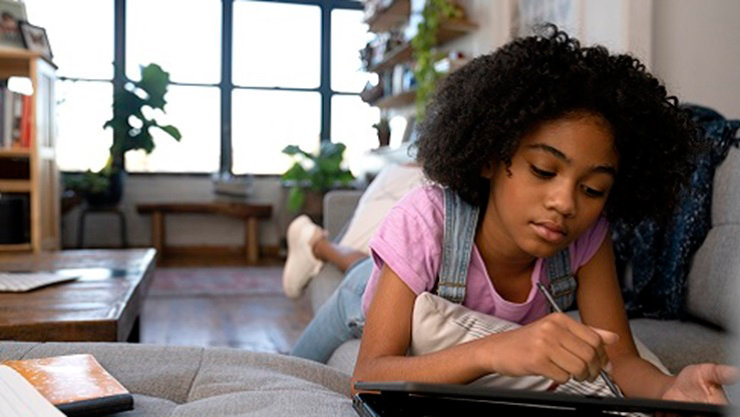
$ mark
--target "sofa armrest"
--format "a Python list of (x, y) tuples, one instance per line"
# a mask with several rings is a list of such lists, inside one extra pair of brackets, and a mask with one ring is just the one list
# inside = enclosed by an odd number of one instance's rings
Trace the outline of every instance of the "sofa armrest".
[(341, 235), (352, 216), (363, 193), (363, 190), (332, 190), (325, 194), (323, 202), (323, 218), (324, 228), (329, 234), (330, 240), (335, 240)]

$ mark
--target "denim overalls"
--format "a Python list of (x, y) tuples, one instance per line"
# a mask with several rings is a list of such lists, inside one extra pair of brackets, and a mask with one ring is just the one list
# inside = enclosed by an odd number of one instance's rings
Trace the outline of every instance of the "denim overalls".
[[(336, 348), (349, 339), (361, 337), (365, 321), (361, 299), (372, 270), (373, 262), (370, 256), (350, 267), (341, 283), (327, 301), (323, 304), (305, 330), (290, 355), (326, 363)], [(480, 209), (463, 201), (454, 191), (444, 188), (445, 219), (442, 256), (437, 291), (438, 295), (453, 302), (460, 303), (464, 300), (468, 270)], [(571, 306), (575, 298), (577, 283), (571, 271), (568, 248), (566, 248), (546, 260), (546, 266), (550, 280), (550, 291), (560, 308), (564, 310)]]

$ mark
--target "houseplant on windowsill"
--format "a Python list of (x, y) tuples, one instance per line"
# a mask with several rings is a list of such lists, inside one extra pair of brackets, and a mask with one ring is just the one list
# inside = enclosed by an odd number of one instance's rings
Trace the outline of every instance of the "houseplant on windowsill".
[(93, 206), (116, 205), (120, 201), (123, 191), (123, 179), (125, 174), (124, 157), (125, 153), (131, 150), (142, 149), (147, 153), (151, 153), (155, 146), (150, 129), (156, 127), (178, 141), (182, 138), (178, 129), (171, 125), (161, 125), (156, 121), (154, 114), (158, 108), (163, 114), (166, 103), (165, 96), (169, 83), (169, 74), (156, 64), (141, 66), (141, 80), (127, 82), (123, 89), (114, 93), (113, 108), (113, 117), (104, 124), (104, 128), (112, 127), (114, 135), (107, 162), (101, 170), (96, 172), (88, 171), (81, 176), (67, 181), (66, 186), (84, 195), (88, 203)]
[(290, 212), (297, 212), (302, 209), (307, 214), (320, 224), (323, 195), (332, 188), (347, 187), (355, 178), (349, 170), (341, 167), (344, 152), (346, 148), (345, 144), (328, 141), (322, 141), (317, 154), (307, 152), (294, 145), (287, 146), (281, 151), (294, 158), (294, 163), (281, 177), (282, 184), (290, 188), (289, 189), (286, 207)]

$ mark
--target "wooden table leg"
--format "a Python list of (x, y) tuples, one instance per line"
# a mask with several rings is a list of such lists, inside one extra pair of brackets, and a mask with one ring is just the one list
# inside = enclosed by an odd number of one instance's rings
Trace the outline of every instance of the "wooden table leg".
[(256, 264), (258, 260), (258, 242), (257, 223), (257, 219), (253, 217), (248, 217), (245, 222), (245, 239), (246, 259), (248, 264)]
[(165, 242), (165, 232), (164, 215), (161, 211), (156, 211), (152, 213), (151, 234), (152, 232), (152, 244), (157, 251), (159, 260), (163, 255), (164, 248)]

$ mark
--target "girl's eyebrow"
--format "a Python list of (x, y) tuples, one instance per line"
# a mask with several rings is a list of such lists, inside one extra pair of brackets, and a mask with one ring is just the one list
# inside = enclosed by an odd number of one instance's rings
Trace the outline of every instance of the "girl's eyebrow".
[[(537, 143), (526, 146), (527, 148), (534, 149), (539, 149), (551, 154), (557, 158), (569, 164), (573, 161), (565, 155), (565, 154), (556, 148), (546, 144), (542, 143)], [(591, 171), (609, 174), (615, 177), (617, 173), (616, 168), (610, 165), (597, 165), (593, 167), (592, 166)]]

